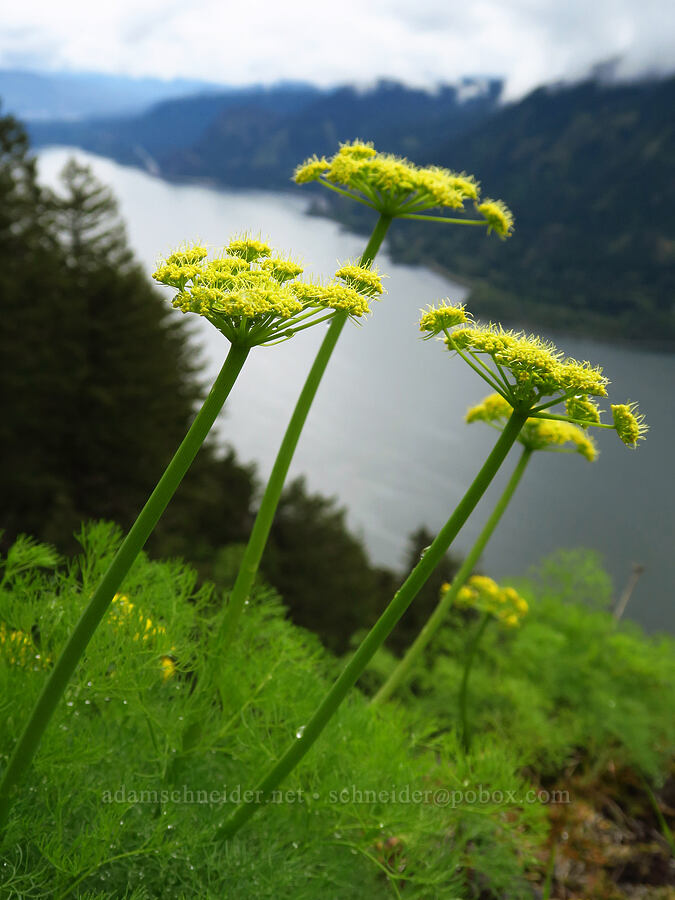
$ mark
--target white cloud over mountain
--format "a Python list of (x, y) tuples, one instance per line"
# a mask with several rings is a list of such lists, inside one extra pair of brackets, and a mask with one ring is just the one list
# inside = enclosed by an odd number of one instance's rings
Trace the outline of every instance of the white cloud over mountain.
[(88, 0), (64, 0), (57, 4), (43, 0), (24, 0), (5, 6), (0, 37), (0, 66), (99, 71), (126, 75), (196, 78), (232, 84), (300, 79), (326, 85), (388, 77), (419, 85), (430, 85), (472, 74), (505, 75), (512, 98), (543, 82), (584, 75), (596, 62), (619, 57), (619, 75), (630, 76), (647, 71), (675, 70), (675, 4), (670, 0), (476, 0), (342, 0), (338, 3), (301, 0), (242, 2), (215, 0), (114, 0), (93, 4)]

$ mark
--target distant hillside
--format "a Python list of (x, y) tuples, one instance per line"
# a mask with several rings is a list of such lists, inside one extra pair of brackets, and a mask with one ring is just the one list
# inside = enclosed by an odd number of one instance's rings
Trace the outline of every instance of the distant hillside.
[[(168, 100), (155, 105), (142, 114), (129, 117), (102, 117), (76, 122), (30, 122), (27, 127), (34, 146), (54, 144), (72, 145), (128, 164), (144, 166), (165, 177), (190, 177), (196, 175), (218, 180), (217, 171), (207, 172), (203, 166), (191, 166), (190, 160), (200, 158), (200, 151), (194, 149), (217, 122), (242, 120), (253, 113), (267, 123), (291, 117), (300, 109), (314, 101), (321, 93), (320, 89), (307, 85), (282, 85), (272, 88), (254, 87)], [(212, 147), (214, 155), (233, 156), (233, 147)], [(175, 159), (184, 159), (182, 170), (176, 166)], [(247, 148), (249, 155), (254, 150), (249, 144)], [(284, 183), (289, 181), (286, 173)]]
[(164, 99), (223, 89), (207, 82), (183, 79), (163, 80), (152, 78), (134, 78), (97, 73), (69, 72), (46, 73), (8, 69), (0, 71), (0, 95), (3, 99), (3, 111), (24, 120), (75, 120), (90, 116), (127, 115), (138, 112)]
[(363, 92), (349, 86), (327, 91), (305, 85), (279, 85), (268, 88), (251, 88), (166, 101), (138, 116), (90, 119), (82, 122), (32, 122), (29, 129), (34, 145), (69, 144), (131, 164), (149, 164), (155, 172), (166, 177), (210, 179), (226, 185), (278, 188), (288, 187), (290, 175), (300, 160), (313, 153), (332, 153), (339, 142), (361, 134), (395, 152), (417, 156), (429, 141), (439, 143), (465, 131), (496, 108), (502, 84), (496, 81), (467, 80), (458, 87), (446, 86), (433, 93), (413, 89), (385, 81)]
[(403, 261), (432, 263), (471, 280), (475, 305), (482, 314), (556, 326), (601, 336), (624, 336), (635, 342), (653, 342), (673, 346), (675, 334), (675, 78), (629, 86), (602, 87), (592, 82), (557, 90), (543, 88), (481, 122), (471, 132), (420, 154), (420, 160), (478, 173), (489, 195), (503, 198), (516, 213), (516, 231), (508, 241), (478, 240), (469, 228), (411, 227), (413, 223), (400, 223), (391, 238), (394, 253)]

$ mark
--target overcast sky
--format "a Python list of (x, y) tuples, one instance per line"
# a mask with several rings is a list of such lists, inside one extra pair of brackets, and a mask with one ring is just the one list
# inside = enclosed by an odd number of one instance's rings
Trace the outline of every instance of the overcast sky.
[(675, 70), (675, 0), (445, 0), (239, 0), (67, 0), (7, 0), (0, 15), (0, 67), (101, 71), (124, 75), (195, 78), (231, 84), (297, 79), (328, 85), (347, 82), (368, 83), (381, 76), (419, 85), (431, 85), (467, 75), (502, 75), (508, 79), (508, 96), (515, 97), (543, 82), (579, 77), (596, 63), (620, 56), (621, 73), (628, 76), (648, 70)]

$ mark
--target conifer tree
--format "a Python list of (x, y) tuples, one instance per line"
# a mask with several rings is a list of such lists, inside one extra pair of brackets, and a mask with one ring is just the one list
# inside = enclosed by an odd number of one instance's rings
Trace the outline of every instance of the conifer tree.
[[(0, 526), (8, 542), (22, 530), (69, 550), (81, 520), (106, 517), (126, 526), (132, 521), (189, 426), (200, 388), (196, 378), (196, 355), (182, 324), (134, 261), (111, 192), (99, 183), (88, 168), (71, 159), (63, 170), (59, 192), (40, 190), (24, 131), (14, 119), (0, 118), (0, 302), (3, 326), (0, 332), (0, 372), (3, 394), (0, 482)], [(238, 465), (232, 453), (219, 458), (207, 447), (193, 478), (189, 478), (177, 498), (173, 517), (158, 532), (153, 547), (161, 553), (163, 540), (180, 553), (190, 555), (190, 544), (244, 538), (253, 488), (250, 471)], [(208, 536), (206, 527), (213, 524), (220, 505), (227, 514), (227, 524)]]

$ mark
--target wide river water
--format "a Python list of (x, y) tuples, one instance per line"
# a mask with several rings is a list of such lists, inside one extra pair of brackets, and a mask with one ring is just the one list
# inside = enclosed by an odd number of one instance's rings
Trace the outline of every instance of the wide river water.
[[(376, 305), (372, 317), (359, 327), (348, 323), (323, 380), (293, 462), (291, 475), (306, 475), (310, 490), (337, 497), (348, 510), (348, 523), (365, 541), (373, 561), (397, 567), (403, 563), (407, 536), (423, 523), (434, 532), (444, 523), (494, 443), (496, 433), (481, 424), (463, 425), (465, 410), (489, 392), (488, 386), (438, 343), (421, 341), (416, 326), (420, 308), (443, 297), (461, 301), (466, 290), (426, 269), (393, 264), (384, 251), (378, 258), (379, 268), (388, 275), (386, 296)], [(612, 431), (596, 430), (601, 457), (592, 465), (577, 455), (537, 453), (483, 559), (483, 570), (496, 577), (519, 575), (558, 548), (588, 547), (600, 553), (618, 596), (629, 578), (633, 561), (646, 567), (626, 613), (649, 629), (675, 631), (674, 416), (675, 356), (640, 351), (596, 341), (545, 334), (570, 356), (602, 365), (611, 382), (613, 401), (639, 400), (651, 431), (635, 453), (622, 445)], [(308, 197), (300, 188), (284, 193), (231, 191), (171, 183), (78, 150), (50, 147), (38, 155), (40, 179), (52, 187), (70, 154), (91, 165), (96, 175), (115, 191), (134, 251), (150, 275), (158, 258), (188, 238), (221, 248), (237, 232), (261, 233), (276, 249), (290, 251), (306, 265), (305, 271), (331, 277), (339, 261), (360, 256), (365, 240), (341, 230), (334, 222), (306, 216)], [(219, 422), (219, 440), (231, 443), (242, 461), (256, 461), (261, 479), (269, 473), (284, 429), (326, 326), (318, 326), (283, 344), (253, 351)], [(513, 455), (456, 541), (455, 550), (466, 553), (485, 521), (516, 460)], [(194, 332), (203, 347), (205, 372), (215, 377), (229, 345), (210, 324), (195, 317)]]

